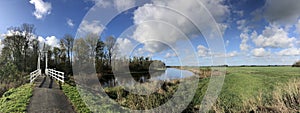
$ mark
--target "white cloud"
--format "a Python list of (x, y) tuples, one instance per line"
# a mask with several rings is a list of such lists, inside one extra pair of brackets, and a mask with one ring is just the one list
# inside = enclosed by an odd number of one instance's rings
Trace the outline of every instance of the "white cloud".
[(241, 40), (240, 49), (242, 51), (248, 51), (250, 47), (247, 43), (248, 43), (249, 38), (249, 34), (244, 32), (240, 34), (240, 37), (242, 41)]
[(132, 42), (133, 41), (128, 40), (130, 39), (124, 38), (117, 38), (116, 43), (116, 44), (118, 47), (118, 54), (121, 54), (117, 56), (119, 56), (124, 57), (122, 56), (127, 56), (127, 57), (133, 52), (134, 46)]
[(234, 52), (227, 53), (226, 57), (234, 57), (238, 55), (238, 52), (236, 51), (232, 51)]
[(242, 11), (233, 11), (233, 13), (234, 13), (240, 16), (240, 17), (244, 16), (244, 12)]
[(226, 40), (226, 46), (229, 46), (230, 42), (229, 40)]
[(299, 39), (296, 43), (299, 47), (300, 44), (300, 41)]
[(175, 53), (171, 53), (169, 52), (165, 55), (165, 59), (166, 58), (176, 57), (177, 55)]
[[(139, 49), (135, 49), (132, 55), (135, 56), (145, 56), (147, 52), (146, 51), (144, 48), (137, 48)], [(148, 56), (151, 56), (151, 54), (148, 54)], [(153, 54), (152, 53), (152, 55), (153, 55)]]
[(135, 0), (114, 0), (114, 5), (117, 9), (119, 12), (123, 11), (135, 6)]
[(1, 34), (1, 37), (12, 36), (15, 34), (16, 35), (22, 35), (22, 33), (18, 31), (8, 30), (7, 33), (5, 33)]
[(104, 29), (104, 27), (100, 22), (100, 21), (95, 20), (90, 22), (85, 20), (83, 20), (79, 28), (79, 32), (82, 34), (87, 34), (91, 33), (93, 34), (97, 34), (101, 33)]
[(205, 57), (209, 55), (209, 49), (203, 46), (204, 45), (199, 45), (197, 48), (198, 52), (198, 56), (203, 57)]
[(135, 6), (136, 0), (84, 0), (86, 1), (90, 1), (94, 2), (97, 7), (105, 8), (110, 7), (114, 6), (112, 7), (114, 7), (120, 12), (127, 9)]
[(239, 26), (237, 26), (238, 30), (240, 30), (244, 32), (249, 32), (249, 27), (247, 25), (247, 20), (243, 19), (241, 20), (239, 20), (235, 23)]
[(60, 45), (59, 46), (60, 40), (54, 36), (51, 36), (44, 38), (40, 36), (39, 35), (38, 40), (40, 43), (40, 48), (42, 49), (44, 45), (45, 44), (49, 45), (51, 48), (55, 47), (59, 47)]
[[(265, 29), (261, 35), (255, 36), (252, 37), (252, 41), (256, 44), (256, 46), (260, 47), (264, 47), (281, 48), (286, 48), (295, 46), (293, 44), (294, 41), (295, 43), (296, 39), (295, 37), (289, 37), (289, 33), (284, 30), (283, 28), (279, 28), (275, 26), (269, 26), (265, 28)], [(257, 34), (256, 32), (253, 33)]]
[(86, 1), (90, 1), (94, 3), (97, 7), (101, 7), (106, 8), (111, 5), (111, 2), (108, 0), (83, 0)]
[(222, 34), (223, 35), (224, 35), (226, 31), (229, 26), (228, 24), (220, 23), (219, 24), (219, 28)]
[(295, 24), (300, 16), (300, 5), (299, 0), (266, 0), (266, 1), (265, 5), (261, 11), (265, 11), (263, 13), (265, 18), (271, 22), (279, 24), (283, 24), (286, 25), (291, 24)]
[(300, 48), (289, 48), (287, 49), (281, 50), (281, 51), (277, 53), (277, 55), (284, 56), (299, 56), (300, 54)]
[(37, 19), (41, 19), (45, 16), (51, 14), (51, 10), (52, 8), (51, 3), (47, 2), (45, 2), (42, 0), (30, 0), (29, 2), (35, 6), (35, 12), (33, 12), (33, 14)]
[(51, 37), (46, 37), (46, 44), (47, 44), (53, 47), (59, 47), (59, 39), (58, 39), (54, 36), (49, 36)]
[[(136, 29), (133, 34), (133, 38), (139, 42), (145, 44), (146, 50), (153, 52), (159, 52), (168, 48), (162, 43), (149, 42), (147, 41), (154, 40), (158, 40), (171, 45), (175, 44), (179, 40), (188, 40), (184, 37), (192, 37), (196, 35), (200, 35), (200, 33), (194, 24), (186, 18), (192, 18), (196, 19), (194, 23), (197, 25), (204, 25), (207, 30), (218, 31), (215, 29), (208, 29), (215, 25), (210, 25), (211, 21), (207, 19), (203, 18), (203, 14), (205, 14), (205, 10), (200, 10), (198, 6), (199, 6), (198, 2), (195, 0), (187, 2), (186, 0), (153, 0), (153, 4), (146, 4), (143, 6), (138, 8), (134, 13), (134, 21), (135, 25), (137, 25)], [(223, 33), (226, 29), (228, 25), (220, 23), (225, 19), (226, 19), (229, 13), (229, 9), (228, 6), (221, 4), (225, 1), (221, 0), (202, 0), (203, 4), (211, 11), (211, 13), (219, 23), (219, 26)], [(182, 14), (180, 14), (165, 8), (154, 6), (156, 5), (165, 6), (173, 9)], [(215, 35), (214, 33), (209, 35)]]
[(39, 36), (37, 38), (38, 42), (39, 40), (40, 48), (43, 48), (44, 42), (45, 44), (45, 39), (43, 37)]
[(271, 55), (269, 54), (271, 53), (267, 51), (263, 48), (255, 48), (257, 49), (253, 49), (252, 52), (255, 57), (263, 57)]
[(300, 35), (300, 19), (299, 19), (297, 24), (296, 25), (296, 29), (297, 33), (299, 33)]
[(75, 24), (74, 23), (72, 19), (67, 18), (67, 23), (70, 27), (74, 27)]

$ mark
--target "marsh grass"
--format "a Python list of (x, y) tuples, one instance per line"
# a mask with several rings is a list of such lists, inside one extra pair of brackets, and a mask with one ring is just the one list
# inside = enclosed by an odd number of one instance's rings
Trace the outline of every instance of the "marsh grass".
[[(249, 107), (252, 108), (252, 111), (259, 112), (266, 112), (264, 113), (273, 112), (300, 112), (300, 79), (294, 79), (292, 80), (291, 80), (287, 83), (283, 83), (281, 84), (277, 87), (275, 89), (271, 94), (264, 94), (262, 93), (255, 98), (251, 100), (247, 106), (251, 106)], [(270, 98), (267, 100), (263, 99), (263, 96), (266, 96)]]
[[(155, 108), (167, 102), (172, 96), (177, 89), (177, 82), (167, 82), (169, 83), (164, 83), (161, 88), (160, 88), (155, 92), (149, 95), (140, 95), (131, 93), (125, 90), (124, 88), (120, 87), (109, 88), (105, 88), (105, 92), (113, 99), (118, 103), (124, 107), (129, 108), (132, 110), (146, 110)], [(147, 87), (150, 88), (152, 87)]]

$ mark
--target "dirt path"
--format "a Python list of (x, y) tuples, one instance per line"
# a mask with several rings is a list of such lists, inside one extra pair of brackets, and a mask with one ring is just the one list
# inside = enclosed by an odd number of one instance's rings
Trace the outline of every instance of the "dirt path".
[(48, 77), (42, 76), (40, 76), (40, 77), (36, 79), (35, 84), (36, 85), (33, 92), (33, 96), (31, 98), (30, 103), (27, 110), (28, 112), (29, 113), (72, 113), (76, 112), (74, 111), (72, 106), (65, 95), (64, 94), (58, 84), (53, 80)]

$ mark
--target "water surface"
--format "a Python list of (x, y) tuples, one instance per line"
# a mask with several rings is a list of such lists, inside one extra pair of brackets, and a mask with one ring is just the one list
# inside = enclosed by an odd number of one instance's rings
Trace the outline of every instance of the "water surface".
[[(166, 70), (162, 71), (158, 71), (147, 73), (132, 73), (132, 78), (125, 78), (125, 77), (117, 79), (115, 77), (109, 78), (108, 78), (101, 80), (101, 83), (103, 87), (112, 87), (116, 86), (121, 83), (121, 84), (132, 85), (136, 83), (137, 82), (142, 83), (154, 81), (168, 81), (180, 79), (186, 78), (190, 77), (194, 75), (194, 73), (190, 71), (177, 69), (175, 68), (167, 68)], [(125, 76), (125, 73), (124, 74)]]

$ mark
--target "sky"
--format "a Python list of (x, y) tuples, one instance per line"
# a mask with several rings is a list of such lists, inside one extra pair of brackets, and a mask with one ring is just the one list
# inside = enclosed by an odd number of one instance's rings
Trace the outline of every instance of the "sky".
[[(12, 26), (19, 26), (24, 23), (34, 24), (36, 28), (35, 33), (39, 41), (44, 42), (54, 47), (59, 45), (59, 40), (66, 34), (71, 34), (77, 38), (87, 33), (94, 33), (99, 35), (103, 41), (107, 36), (113, 36), (117, 38), (118, 53), (122, 56), (146, 56), (166, 62), (167, 65), (201, 65), (206, 66), (222, 64), (235, 65), (290, 65), (300, 59), (300, 4), (298, 0), (192, 0), (87, 0), (26, 0), (22, 1), (18, 0), (2, 0), (0, 3), (0, 50), (3, 46), (1, 42), (9, 32), (6, 29)], [(219, 62), (219, 60), (225, 60), (225, 62)]]

